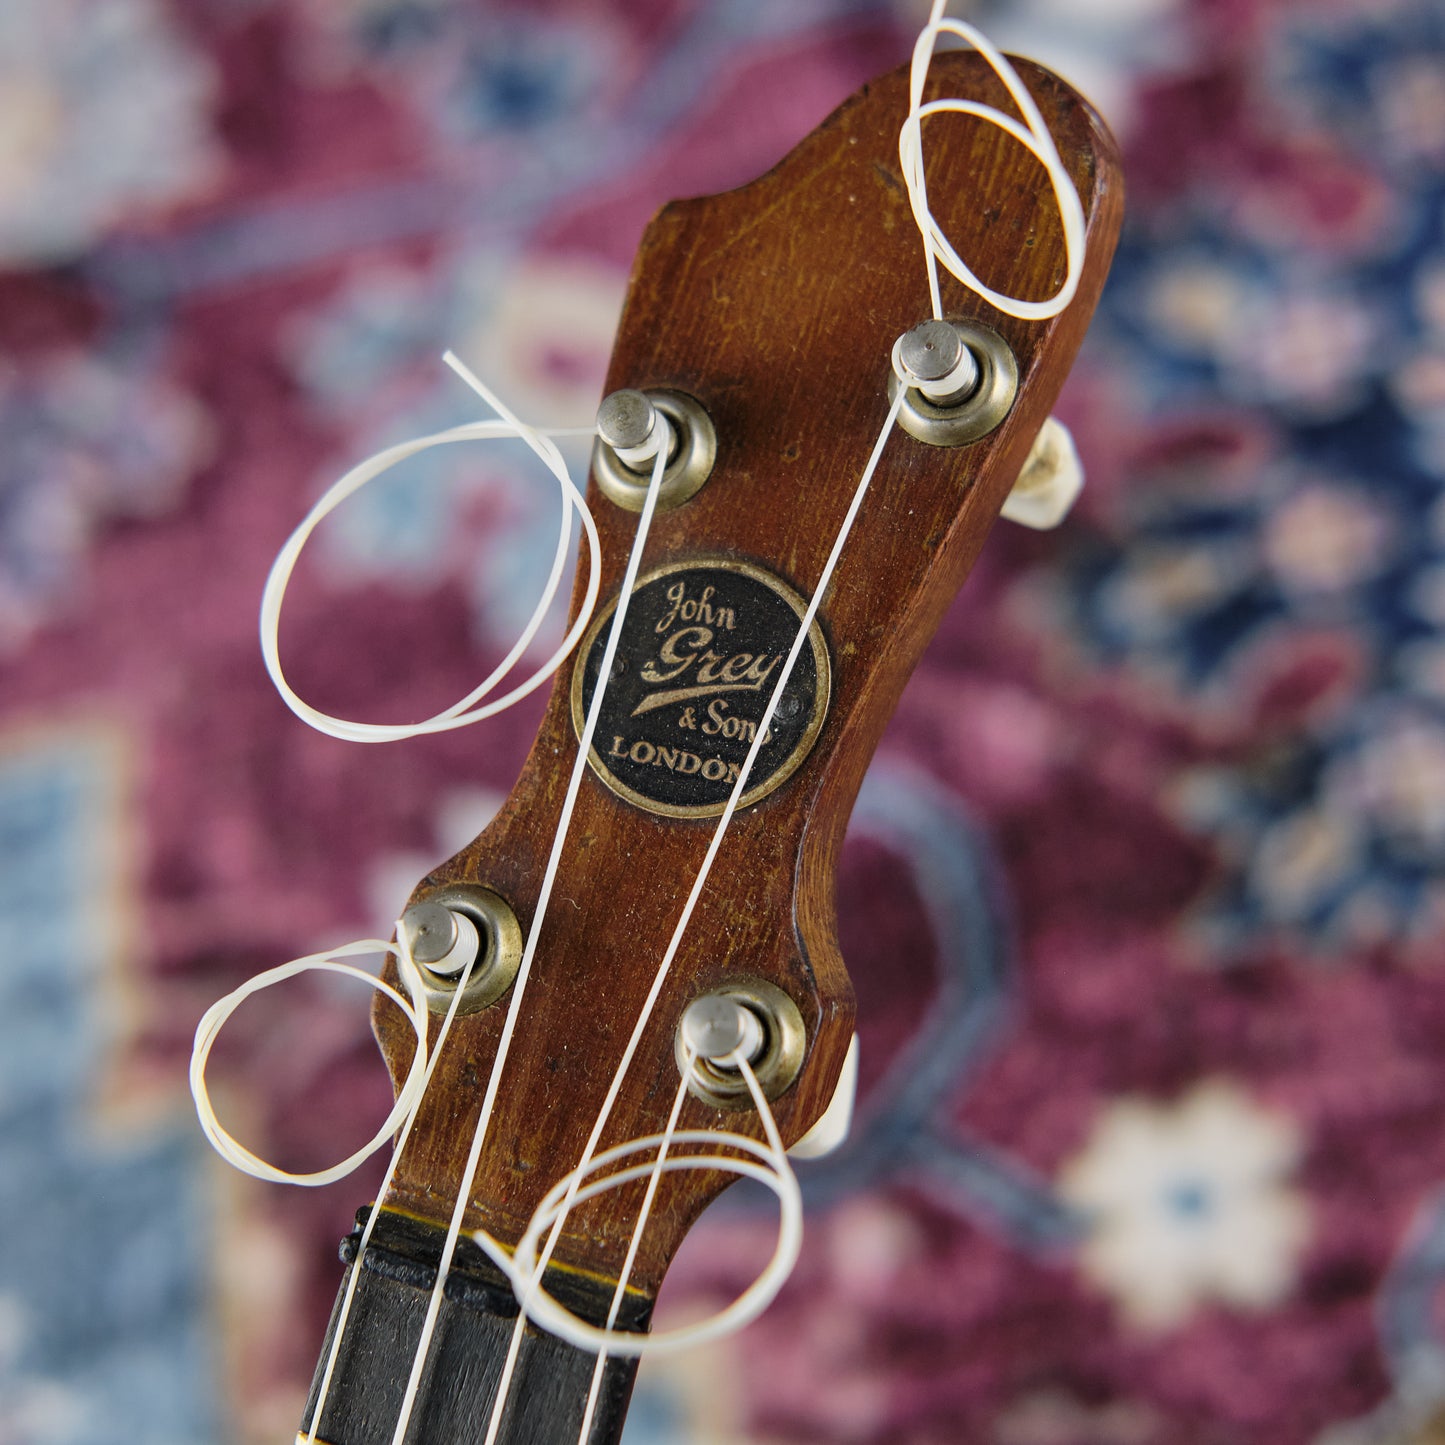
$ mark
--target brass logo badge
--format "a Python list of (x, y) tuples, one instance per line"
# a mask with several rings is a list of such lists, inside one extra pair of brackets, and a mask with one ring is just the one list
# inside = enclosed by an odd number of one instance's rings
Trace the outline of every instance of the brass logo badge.
[[(593, 770), (616, 793), (648, 811), (674, 817), (716, 817), (725, 807), (806, 611), (806, 602), (787, 585), (756, 566), (729, 560), (693, 560), (659, 567), (640, 578), (631, 597), (589, 758)], [(760, 750), (739, 806), (748, 806), (780, 786), (802, 763), (822, 726), (830, 695), (830, 665), (826, 644), (815, 620)], [(594, 693), (616, 598), (599, 611), (582, 643), (571, 690), (572, 720), (580, 737)]]

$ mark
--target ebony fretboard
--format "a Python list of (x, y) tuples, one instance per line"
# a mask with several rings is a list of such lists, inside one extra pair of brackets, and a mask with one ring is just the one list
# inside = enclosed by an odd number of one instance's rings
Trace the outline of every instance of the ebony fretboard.
[[(383, 1211), (361, 1264), (361, 1275), (316, 1438), (331, 1445), (390, 1445), (441, 1253), (444, 1232), (411, 1218)], [(519, 1309), (511, 1288), (475, 1245), (464, 1239), (456, 1252), (406, 1440), (407, 1445), (479, 1445), (484, 1437)], [(597, 1357), (528, 1324), (508, 1394), (497, 1445), (571, 1445), (578, 1441)], [(636, 1359), (608, 1358), (587, 1445), (617, 1445), (635, 1374)], [(547, 1275), (546, 1288), (575, 1313), (593, 1323), (604, 1324), (612, 1291), (585, 1279), (555, 1271)], [(346, 1285), (343, 1281), (303, 1418), (302, 1436), (309, 1427)], [(651, 1303), (628, 1297), (617, 1327), (635, 1332), (646, 1330)], [(343, 1240), (342, 1257), (352, 1274), (360, 1231)]]

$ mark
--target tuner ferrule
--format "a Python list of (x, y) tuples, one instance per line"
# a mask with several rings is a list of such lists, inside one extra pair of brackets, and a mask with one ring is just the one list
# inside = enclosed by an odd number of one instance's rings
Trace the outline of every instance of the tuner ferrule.
[(716, 455), (716, 435), (705, 409), (692, 397), (671, 390), (623, 388), (606, 396), (599, 410), (592, 460), (593, 476), (604, 495), (622, 508), (640, 513), (645, 502), (656, 457), (661, 451), (667, 457), (655, 504), (660, 511), (683, 505), (708, 480)]
[(460, 987), (462, 995), (458, 1008), (461, 1014), (471, 1013), (497, 1000), (509, 987), (518, 970), (525, 940), (513, 909), (499, 894), (479, 884), (456, 883), (443, 886), (407, 907), (397, 929), (419, 971), (430, 1009), (436, 1013), (446, 1013)]
[(927, 321), (901, 335), (893, 346), (888, 378), (890, 401), (903, 392), (897, 425), (916, 440), (943, 447), (965, 446), (994, 431), (1009, 413), (1018, 390), (1019, 377), (1017, 361), (1009, 345), (997, 332), (974, 321)]
[(675, 1055), (680, 1073), (690, 1074), (688, 1088), (694, 1096), (717, 1108), (744, 1109), (755, 1107), (751, 1090), (737, 1059), (745, 1058), (763, 1095), (771, 1101), (791, 1086), (800, 1071), (806, 1049), (806, 1034), (801, 1013), (792, 999), (774, 984), (758, 978), (738, 978), (709, 990), (689, 1003), (679, 1018), (675, 1036)]

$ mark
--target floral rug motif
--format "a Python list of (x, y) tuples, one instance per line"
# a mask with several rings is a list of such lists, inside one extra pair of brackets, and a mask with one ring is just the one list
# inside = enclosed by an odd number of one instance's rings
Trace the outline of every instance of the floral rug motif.
[[(1061, 408), (1091, 477), (1070, 521), (1044, 536), (1001, 525), (908, 691), (862, 794), (843, 862), (841, 934), (860, 997), (862, 1096), (850, 1143), (804, 1171), (809, 1230), (797, 1276), (764, 1319), (721, 1348), (643, 1367), (627, 1445), (1424, 1445), (1445, 1436), (1445, 14), (1429, 0), (980, 0), (967, 13), (1001, 44), (1061, 69), (1104, 108), (1123, 144), (1130, 207), (1116, 268)], [(927, 7), (916, 0), (491, 0), (7, 0), (0, 29), (0, 1219), (0, 1445), (186, 1445), (290, 1439), (338, 1276), (335, 1243), (377, 1177), (288, 1194), (229, 1177), (193, 1126), (184, 1067), (200, 1011), (250, 972), (388, 927), (417, 877), (479, 831), (509, 789), (538, 718), (535, 706), (461, 733), (368, 750), (309, 733), (269, 689), (254, 637), (258, 594), (275, 550), (323, 486), (376, 447), (475, 417), (438, 355), (455, 348), (528, 419), (585, 425), (595, 407), (634, 245), (658, 204), (753, 179), (865, 80), (904, 60)], [(555, 503), (522, 448), (434, 452), (358, 496), (329, 526), (287, 607), (287, 660), (307, 697), (344, 716), (420, 717), (467, 691), (516, 636), (551, 556)], [(218, 1060), (226, 1117), (265, 1155), (302, 1169), (369, 1135), (390, 1100), (358, 994), (302, 987), (241, 1013)], [(739, 1292), (774, 1230), (769, 1198), (739, 1188), (715, 1210), (669, 1280), (667, 1309), (694, 1314)]]

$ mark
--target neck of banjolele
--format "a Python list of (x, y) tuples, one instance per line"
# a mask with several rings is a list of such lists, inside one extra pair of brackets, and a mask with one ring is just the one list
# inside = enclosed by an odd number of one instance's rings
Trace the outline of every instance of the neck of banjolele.
[[(382, 1212), (362, 1260), (356, 1291), (315, 1438), (330, 1445), (391, 1445), (436, 1275), (445, 1232), (405, 1216)], [(518, 1308), (511, 1287), (473, 1244), (462, 1241), (452, 1265), (405, 1441), (410, 1445), (481, 1445), (490, 1423), (501, 1376), (515, 1330)], [(607, 1357), (590, 1428), (582, 1433), (597, 1357), (529, 1325), (524, 1330), (495, 1445), (618, 1445), (637, 1360)], [(594, 1323), (605, 1323), (612, 1290), (582, 1278), (550, 1272), (545, 1286), (576, 1314)], [(348, 1266), (311, 1389), (298, 1441), (307, 1439), (346, 1286), (355, 1270), (359, 1232), (344, 1240), (341, 1254)], [(616, 1327), (635, 1332), (646, 1330), (650, 1304), (628, 1299)]]

